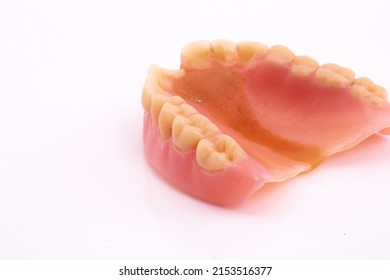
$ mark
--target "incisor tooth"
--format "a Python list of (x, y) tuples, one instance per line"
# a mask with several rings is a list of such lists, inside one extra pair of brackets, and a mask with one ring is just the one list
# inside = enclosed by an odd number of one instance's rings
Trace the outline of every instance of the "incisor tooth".
[(307, 76), (314, 72), (319, 66), (318, 62), (312, 58), (308, 56), (295, 56), (292, 61), (292, 73), (298, 76)]
[(333, 71), (329, 69), (319, 67), (315, 72), (315, 75), (318, 80), (330, 86), (335, 86), (333, 87), (341, 86), (345, 86), (350, 84), (349, 80), (345, 77), (341, 75), (336, 73)]
[(332, 63), (328, 63), (323, 65), (322, 64), (321, 68), (328, 69), (344, 77), (348, 80), (349, 84), (350, 83), (354, 82), (355, 74), (351, 69), (343, 67), (337, 64)]
[(294, 57), (294, 53), (288, 48), (284, 46), (280, 45), (273, 45), (269, 50), (267, 57), (267, 59), (272, 61), (278, 63), (282, 64), (290, 62), (293, 58)]
[(188, 69), (202, 69), (206, 68), (211, 65), (209, 58), (211, 54), (211, 46), (210, 42), (206, 41), (197, 41), (189, 44), (183, 48), (181, 55), (182, 66)]
[(235, 43), (231, 41), (227, 40), (215, 40), (211, 43), (213, 55), (222, 65), (227, 66), (235, 64), (237, 60), (237, 47)]
[(237, 46), (237, 48), (238, 60), (246, 65), (247, 64), (248, 64), (255, 59), (266, 55), (269, 49), (265, 44), (254, 42), (249, 42), (245, 41), (243, 42), (239, 42)]

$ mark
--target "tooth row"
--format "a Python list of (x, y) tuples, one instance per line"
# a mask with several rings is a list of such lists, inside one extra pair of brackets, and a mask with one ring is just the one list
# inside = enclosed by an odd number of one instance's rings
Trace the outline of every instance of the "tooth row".
[(152, 123), (159, 129), (161, 137), (163, 141), (172, 137), (173, 144), (182, 152), (187, 152), (196, 150), (196, 159), (198, 164), (203, 168), (211, 172), (222, 170), (235, 161), (244, 156), (244, 152), (240, 147), (235, 140), (221, 132), (208, 118), (203, 115), (198, 113), (193, 107), (188, 104), (180, 97), (171, 95), (160, 86), (154, 74), (161, 74), (153, 68), (143, 90), (142, 102), (145, 110), (151, 112)]
[(237, 64), (249, 67), (255, 59), (263, 57), (270, 61), (282, 64), (290, 64), (292, 73), (297, 76), (309, 76), (313, 75), (317, 80), (326, 85), (334, 87), (340, 87), (351, 86), (353, 91), (362, 97), (372, 99), (374, 103), (381, 102), (387, 99), (387, 93), (384, 88), (374, 84), (371, 80), (364, 78), (355, 79), (355, 74), (352, 70), (333, 63), (324, 64), (320, 66), (317, 61), (310, 57), (306, 56), (295, 56), (293, 52), (286, 47), (280, 45), (276, 45), (269, 48), (265, 45), (260, 43), (247, 41), (237, 43), (227, 40), (216, 40), (211, 42), (205, 41), (200, 41), (191, 43), (184, 48), (182, 52), (182, 66), (187, 69), (203, 69), (211, 66), (213, 59), (225, 66), (229, 66)]

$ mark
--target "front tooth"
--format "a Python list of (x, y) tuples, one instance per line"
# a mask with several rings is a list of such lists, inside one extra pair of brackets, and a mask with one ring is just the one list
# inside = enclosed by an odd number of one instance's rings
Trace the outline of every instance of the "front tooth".
[(307, 76), (313, 73), (319, 66), (318, 62), (312, 58), (308, 56), (295, 56), (292, 61), (292, 73), (298, 76)]
[(198, 143), (204, 136), (201, 128), (189, 125), (190, 121), (186, 118), (181, 116), (177, 116), (174, 120), (172, 124), (172, 129), (173, 143), (182, 151), (190, 151), (195, 149)]
[(214, 57), (223, 65), (225, 66), (229, 66), (235, 64), (237, 61), (237, 47), (235, 43), (231, 41), (227, 40), (214, 40), (211, 44)]
[(247, 42), (243, 41), (245, 42), (239, 42), (237, 46), (237, 48), (238, 60), (245, 64), (245, 65), (258, 58), (262, 57), (266, 55), (269, 49), (265, 44), (254, 42)]
[(336, 73), (333, 71), (329, 69), (320, 67), (315, 71), (315, 75), (317, 79), (321, 82), (330, 86), (336, 87), (341, 86), (346, 86), (350, 84), (349, 80), (345, 77), (341, 75)]
[(179, 105), (183, 103), (184, 101), (181, 97), (177, 96), (168, 96), (160, 94), (156, 94), (151, 95), (151, 114), (153, 123), (157, 126), (158, 126), (158, 122), (162, 106), (166, 103), (170, 103), (175, 105)]
[(269, 50), (267, 57), (268, 60), (278, 63), (282, 64), (290, 62), (293, 58), (294, 57), (294, 53), (288, 48), (284, 46), (280, 45), (273, 45)]
[(189, 44), (183, 48), (181, 55), (181, 62), (183, 67), (187, 69), (203, 69), (209, 67), (211, 64), (210, 58), (211, 52), (211, 46), (210, 42), (206, 41), (197, 41)]
[(354, 81), (355, 75), (355, 74), (352, 70), (348, 68), (342, 67), (340, 65), (332, 63), (328, 63), (321, 66), (321, 68), (328, 69), (344, 77), (348, 80), (350, 84)]

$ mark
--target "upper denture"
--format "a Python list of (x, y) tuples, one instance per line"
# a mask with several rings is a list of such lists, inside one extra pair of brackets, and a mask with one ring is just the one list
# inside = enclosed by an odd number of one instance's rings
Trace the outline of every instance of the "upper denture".
[[(182, 50), (181, 69), (174, 71), (163, 70), (157, 66), (151, 66), (143, 91), (142, 102), (145, 112), (145, 150), (149, 161), (173, 183), (196, 196), (210, 202), (227, 205), (242, 202), (266, 182), (285, 180), (315, 167), (328, 156), (354, 146), (372, 134), (390, 128), (390, 107), (385, 89), (375, 84), (368, 78), (356, 78), (352, 70), (331, 63), (320, 65), (312, 58), (305, 56), (297, 56), (286, 47), (279, 45), (269, 48), (264, 44), (253, 42), (236, 43), (226, 40), (217, 40), (212, 42), (202, 41), (191, 43)], [(176, 174), (174, 168), (179, 168), (181, 173), (186, 173), (188, 180), (181, 179), (183, 174)], [(187, 162), (191, 162), (187, 169), (181, 169)], [(171, 156), (165, 159), (168, 152)]]

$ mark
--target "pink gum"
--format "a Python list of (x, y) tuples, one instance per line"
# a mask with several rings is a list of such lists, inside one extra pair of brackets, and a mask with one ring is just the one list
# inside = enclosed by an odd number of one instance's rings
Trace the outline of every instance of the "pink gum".
[(172, 138), (162, 142), (159, 131), (152, 123), (150, 113), (144, 113), (144, 129), (143, 133), (144, 151), (148, 161), (174, 185), (187, 192), (199, 198), (214, 204), (226, 206), (232, 206), (244, 202), (267, 182), (271, 181), (269, 173), (251, 158), (247, 156), (237, 161), (223, 171), (220, 172), (210, 173), (204, 170), (197, 164), (196, 160), (195, 151), (184, 153), (175, 148), (172, 142)]

